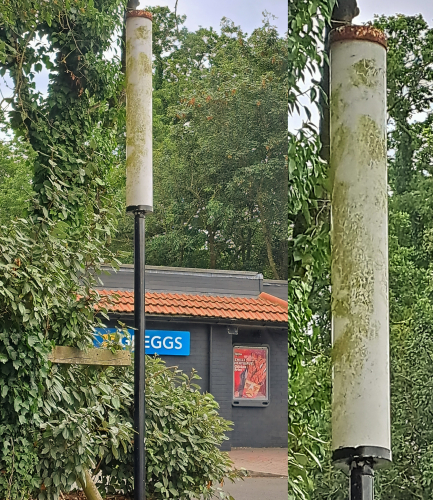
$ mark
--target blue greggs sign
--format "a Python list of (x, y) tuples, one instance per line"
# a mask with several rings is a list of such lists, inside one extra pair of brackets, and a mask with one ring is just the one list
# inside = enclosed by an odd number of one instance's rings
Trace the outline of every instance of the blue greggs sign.
[[(147, 355), (167, 355), (188, 356), (190, 353), (190, 332), (184, 331), (150, 330), (146, 330), (145, 335), (145, 350)], [(108, 337), (116, 332), (116, 328), (95, 328), (94, 347), (100, 347)], [(134, 347), (134, 330), (128, 329), (131, 339), (123, 338), (121, 343), (126, 346), (131, 342)]]

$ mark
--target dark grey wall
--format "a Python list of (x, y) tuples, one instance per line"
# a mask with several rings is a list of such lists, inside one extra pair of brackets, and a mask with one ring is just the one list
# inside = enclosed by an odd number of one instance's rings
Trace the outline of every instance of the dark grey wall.
[(288, 302), (288, 284), (287, 280), (271, 280), (265, 279), (267, 280), (263, 280), (262, 287), (262, 291), (268, 293), (284, 300)]
[(287, 432), (288, 428), (288, 348), (287, 335), (282, 332), (269, 329), (255, 330), (240, 330), (238, 335), (233, 337), (233, 344), (269, 344), (269, 405), (264, 407), (247, 407), (237, 406), (233, 407), (232, 418), (235, 425), (236, 432), (233, 433), (231, 443), (232, 447), (287, 447), (288, 443)]
[(161, 356), (168, 366), (176, 366), (189, 375), (194, 367), (201, 379), (196, 382), (201, 388), (203, 392), (208, 391), (209, 385), (209, 378), (208, 374), (209, 358), (208, 349), (209, 343), (208, 326), (203, 324), (199, 324), (171, 323), (164, 326), (159, 322), (155, 324), (148, 322), (148, 328), (156, 330), (161, 329), (165, 329), (185, 331), (190, 331), (191, 337), (190, 336), (191, 347), (189, 356)]
[[(211, 380), (210, 391), (220, 405), (220, 415), (226, 419), (232, 421), (232, 389), (233, 379), (232, 372), (233, 368), (232, 357), (232, 335), (227, 334), (227, 326), (212, 325), (212, 348), (211, 371)], [(237, 430), (235, 425), (233, 431), (228, 434), (229, 439), (223, 443), (221, 449), (227, 451), (231, 449), (233, 437)], [(242, 445), (248, 447), (248, 443)]]
[[(167, 366), (176, 366), (189, 375), (193, 367), (201, 378), (197, 383), (203, 391), (208, 391), (209, 387), (209, 372), (208, 368), (209, 364), (209, 328), (207, 324), (176, 322), (154, 322), (146, 320), (146, 328), (150, 330), (170, 330), (189, 331), (191, 346), (189, 356), (160, 356), (165, 361)], [(132, 315), (122, 317), (122, 321), (129, 327), (134, 327), (134, 320)], [(116, 321), (106, 322), (107, 327), (116, 327)]]
[[(229, 439), (222, 444), (222, 450), (229, 450), (233, 447), (287, 447), (288, 406), (287, 395), (288, 379), (287, 358), (288, 354), (287, 331), (282, 329), (250, 328), (239, 328), (239, 335), (228, 335), (227, 326), (195, 323), (167, 321), (155, 321), (147, 320), (146, 328), (156, 330), (182, 330), (191, 332), (190, 356), (161, 356), (168, 366), (177, 366), (186, 373), (190, 373), (193, 367), (202, 378), (198, 382), (203, 391), (210, 391), (220, 406), (219, 414), (224, 418), (234, 422), (234, 430), (226, 435)], [(233, 387), (233, 344), (244, 344), (269, 344), (269, 383), (270, 404), (266, 407), (232, 407)], [(212, 341), (211, 380), (209, 386), (210, 336), (212, 327)], [(133, 316), (129, 315), (120, 318), (126, 325), (133, 326)], [(106, 323), (108, 327), (116, 326), (114, 321)]]

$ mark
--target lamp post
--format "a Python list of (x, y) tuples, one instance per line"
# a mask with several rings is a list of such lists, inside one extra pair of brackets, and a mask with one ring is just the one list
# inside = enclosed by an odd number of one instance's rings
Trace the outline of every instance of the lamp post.
[(126, 15), (126, 177), (126, 198), (127, 212), (134, 214), (134, 316), (135, 320), (134, 377), (134, 500), (146, 500), (145, 430), (145, 214), (153, 211), (152, 146), (152, 14), (141, 10), (129, 10)]
[(375, 28), (366, 26), (345, 26), (334, 30), (330, 33), (331, 72), (330, 119), (331, 244), (333, 394), (332, 399), (332, 443), (334, 465), (350, 471), (350, 500), (373, 500), (374, 469), (391, 461), (390, 424), (388, 282), (387, 185), (386, 111), (386, 42), (384, 34)]

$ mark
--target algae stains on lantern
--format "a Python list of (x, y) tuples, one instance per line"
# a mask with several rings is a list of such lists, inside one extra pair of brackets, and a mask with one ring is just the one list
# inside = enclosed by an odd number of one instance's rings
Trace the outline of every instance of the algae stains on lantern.
[(150, 29), (146, 26), (139, 26), (135, 31), (136, 36), (138, 39), (142, 39), (144, 40), (148, 39), (151, 34), (151, 33)]
[(360, 59), (357, 63), (353, 64), (350, 76), (350, 80), (353, 85), (357, 87), (363, 86), (370, 87), (375, 87), (378, 83), (378, 79), (379, 71), (376, 65), (374, 60), (366, 59)]
[[(150, 59), (146, 53), (142, 52), (136, 53), (136, 55), (133, 55), (132, 46), (132, 40), (128, 39), (126, 43), (126, 59), (128, 71), (126, 76), (128, 77), (128, 74), (133, 74), (139, 76), (152, 73), (152, 63)], [(143, 26), (136, 29), (136, 33), (140, 32), (142, 35), (145, 31), (149, 31), (149, 28)], [(143, 35), (141, 38), (145, 38)]]
[(333, 126), (331, 131), (332, 135), (332, 141), (331, 139), (332, 146), (330, 154), (329, 185), (329, 190), (332, 194), (332, 189), (334, 181), (335, 169), (340, 163), (343, 157), (349, 139), (350, 129), (341, 123), (341, 116), (347, 108), (347, 104), (341, 95), (342, 87), (340, 83), (332, 92), (330, 100), (330, 114), (332, 117), (332, 124), (335, 125), (335, 131)]
[(345, 154), (348, 142), (350, 141), (350, 135), (351, 133), (349, 128), (345, 126), (340, 124), (332, 133), (332, 146), (330, 154), (329, 182), (329, 188), (332, 195), (334, 189), (334, 185), (335, 171), (337, 167), (341, 162)]
[(142, 97), (140, 94), (140, 89), (137, 89), (135, 85), (129, 83), (127, 86), (127, 132), (126, 145), (138, 147), (146, 144), (146, 132), (151, 126), (151, 116), (144, 112), (138, 113), (135, 111), (142, 108)]
[(372, 166), (372, 162), (385, 162), (387, 153), (386, 146), (386, 139), (385, 132), (379, 128), (376, 122), (369, 116), (365, 115), (361, 115), (359, 118), (357, 130), (358, 138), (358, 142), (360, 150), (360, 157), (365, 158), (366, 162), (370, 159), (370, 167)]
[[(386, 164), (387, 151), (386, 136), (385, 130), (381, 129), (371, 117), (366, 115), (360, 115), (358, 122), (357, 132), (360, 158), (363, 158), (365, 163), (365, 170), (364, 175), (372, 174), (374, 170), (382, 170), (384, 164)], [(387, 186), (386, 175), (379, 176), (375, 175), (383, 184), (381, 189), (377, 191), (377, 195), (374, 202), (376, 206), (381, 212), (386, 213), (388, 200), (387, 193)]]
[(350, 196), (348, 184), (342, 182), (336, 182), (333, 190), (332, 213), (333, 224), (331, 233), (332, 257), (332, 283), (333, 291), (332, 306), (333, 321), (338, 324), (339, 337), (335, 339), (331, 355), (334, 372), (344, 372), (340, 378), (341, 386), (334, 392), (333, 403), (334, 418), (338, 419), (341, 415), (346, 395), (352, 391), (355, 383), (359, 380), (359, 372), (363, 369), (367, 354), (367, 340), (377, 336), (378, 332), (377, 325), (373, 325), (370, 320), (373, 310), (374, 280), (374, 264), (372, 256), (368, 250), (369, 246), (369, 238), (364, 226), (363, 215), (357, 206), (356, 200)]
[(140, 53), (138, 59), (138, 67), (140, 74), (144, 75), (147, 74), (151, 74), (152, 70), (152, 65), (151, 61), (148, 56), (144, 53)]
[(336, 121), (340, 119), (341, 114), (345, 111), (347, 107), (347, 103), (343, 100), (342, 95), (342, 84), (339, 84), (332, 92), (330, 100), (330, 110), (331, 116), (333, 116)]
[(127, 42), (126, 40), (125, 54), (126, 52), (127, 69), (128, 67), (128, 63), (130, 60), (130, 59), (132, 52), (132, 44), (131, 39), (128, 38)]
[[(142, 108), (142, 96), (140, 96), (140, 89), (137, 89), (133, 84), (128, 84), (127, 89), (127, 132), (126, 143), (129, 148), (126, 163), (126, 168), (130, 177), (138, 176), (138, 171), (140, 171), (143, 159), (149, 155), (149, 146), (146, 140), (147, 131), (151, 126), (151, 117), (144, 113), (137, 113), (136, 110)], [(133, 186), (127, 185), (127, 190), (133, 189)], [(137, 174), (133, 173), (137, 170)]]
[(127, 52), (127, 63), (130, 69), (129, 69), (128, 73), (130, 72), (136, 76), (134, 77), (140, 76), (151, 75), (152, 69), (152, 65), (151, 61), (147, 55), (143, 52), (139, 53), (135, 58)]

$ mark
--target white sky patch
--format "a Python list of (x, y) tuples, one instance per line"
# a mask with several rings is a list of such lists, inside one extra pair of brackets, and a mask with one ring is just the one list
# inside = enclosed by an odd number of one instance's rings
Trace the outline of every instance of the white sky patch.
[[(312, 78), (308, 78), (300, 85), (301, 95), (298, 100), (300, 104), (300, 114), (296, 110), (291, 114), (289, 114), (288, 123), (288, 128), (291, 133), (294, 133), (301, 128), (304, 122), (310, 121), (317, 127), (319, 127), (320, 117), (319, 110), (316, 104), (310, 102), (310, 90), (313, 84), (311, 80), (320, 81), (320, 73), (317, 68), (316, 71)], [(307, 107), (311, 114), (311, 119), (309, 119), (304, 107)]]
[[(283, 0), (219, 0), (217, 3), (212, 0), (178, 0), (177, 11), (179, 15), (185, 14), (187, 17), (185, 25), (190, 31), (194, 31), (201, 27), (212, 27), (219, 32), (221, 18), (226, 17), (233, 21), (236, 25), (240, 25), (243, 31), (250, 34), (257, 28), (261, 26), (263, 17), (262, 13), (266, 11), (277, 17), (272, 23), (276, 25), (281, 36), (287, 32), (288, 6), (288, 2)], [(142, 0), (139, 5), (138, 9), (145, 9), (146, 7), (161, 6), (168, 6), (173, 12), (177, 0)]]

